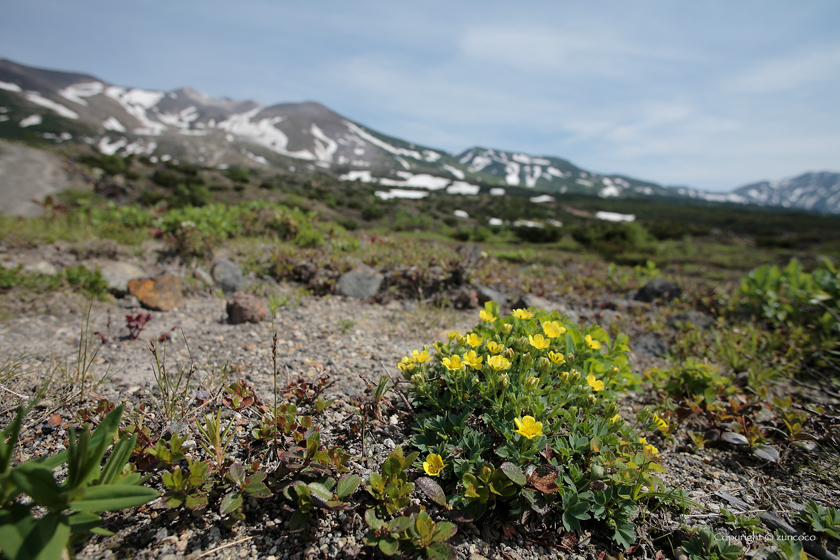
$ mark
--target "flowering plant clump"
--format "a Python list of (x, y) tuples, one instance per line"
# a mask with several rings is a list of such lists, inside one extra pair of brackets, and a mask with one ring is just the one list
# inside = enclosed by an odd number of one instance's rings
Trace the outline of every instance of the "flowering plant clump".
[(449, 332), (447, 341), (435, 343), (433, 357), (425, 347), (420, 354), (429, 358), (420, 362), (417, 352), (403, 359), (399, 368), (411, 385), (412, 402), (418, 414), (412, 443), (427, 459), (414, 467), (438, 479), (450, 497), (447, 506), (464, 512), (465, 518), (476, 519), (486, 513), (515, 516), (524, 521), (534, 511), (543, 522), (570, 531), (580, 531), (582, 523), (606, 526), (617, 543), (627, 549), (636, 540), (634, 520), (641, 504), (655, 493), (661, 501), (664, 488), (656, 473), (664, 470), (659, 463), (659, 450), (645, 439), (667, 433), (667, 421), (643, 408), (632, 424), (620, 419), (615, 395), (640, 382), (628, 367), (628, 338), (621, 333), (614, 338), (597, 325), (583, 329), (557, 313), (520, 309), (503, 318), (497, 303), (490, 301), (480, 313), (477, 326), (469, 333)]

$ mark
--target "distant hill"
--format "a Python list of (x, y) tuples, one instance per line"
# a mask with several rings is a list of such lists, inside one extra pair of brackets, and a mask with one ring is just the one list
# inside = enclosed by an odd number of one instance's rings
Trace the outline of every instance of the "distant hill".
[(444, 189), (455, 194), (472, 194), (486, 189), (524, 188), (551, 194), (577, 193), (609, 198), (659, 198), (770, 205), (840, 214), (840, 182), (836, 173), (811, 173), (775, 183), (758, 183), (740, 188), (731, 193), (712, 193), (684, 187), (668, 187), (618, 174), (601, 174), (585, 170), (561, 158), (474, 147), (456, 154), (387, 136), (353, 121), (316, 102), (286, 103), (264, 106), (255, 102), (213, 98), (188, 87), (167, 92), (115, 85), (90, 75), (33, 68), (0, 58), (0, 137), (11, 139), (35, 138), (47, 142), (87, 142), (104, 154), (135, 154), (149, 156), (155, 161), (179, 160), (211, 167), (258, 165), (293, 171), (299, 166), (320, 168), (340, 178), (380, 184), (398, 197), (406, 189)]

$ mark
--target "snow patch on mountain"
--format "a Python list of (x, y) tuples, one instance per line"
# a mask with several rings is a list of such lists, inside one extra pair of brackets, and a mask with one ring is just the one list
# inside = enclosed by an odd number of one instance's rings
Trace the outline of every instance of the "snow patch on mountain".
[(21, 92), (22, 88), (16, 84), (0, 81), (0, 89), (1, 89), (14, 92)]
[(114, 117), (112, 116), (104, 121), (102, 125), (104, 129), (109, 130), (125, 133), (127, 129)]
[(56, 92), (61, 96), (68, 100), (84, 106), (88, 106), (88, 102), (83, 98), (95, 96), (103, 93), (105, 89), (105, 85), (100, 82), (87, 82), (74, 84)]
[(25, 94), (26, 99), (31, 102), (50, 109), (63, 117), (73, 119), (79, 119), (79, 115), (68, 108), (62, 105), (40, 95), (40, 93), (33, 91), (27, 91)]
[(383, 200), (387, 200), (395, 198), (414, 199), (421, 199), (427, 197), (430, 193), (423, 191), (391, 188), (389, 191), (377, 191), (373, 194)]
[(417, 160), (422, 160), (424, 159), (418, 151), (395, 147), (381, 140), (350, 121), (344, 120), (343, 124), (350, 130), (366, 141), (392, 154), (410, 157)]
[(23, 128), (38, 125), (42, 123), (42, 119), (41, 115), (34, 114), (30, 116), (23, 119), (19, 122), (19, 126)]

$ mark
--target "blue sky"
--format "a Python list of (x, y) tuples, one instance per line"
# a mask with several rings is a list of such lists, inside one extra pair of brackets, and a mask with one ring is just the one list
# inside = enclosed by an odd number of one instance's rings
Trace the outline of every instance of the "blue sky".
[(810, 171), (840, 171), (840, 1), (678, 1), (506, 2), (254, 1), (248, 2), (194, 1), (4, 0), (0, 22), (0, 56), (30, 65), (89, 73), (115, 84), (169, 90), (188, 85), (211, 95), (273, 103), (313, 100), (382, 133), (451, 152), (475, 145), (561, 157), (593, 172), (620, 173), (665, 184), (724, 190), (762, 179), (778, 179)]

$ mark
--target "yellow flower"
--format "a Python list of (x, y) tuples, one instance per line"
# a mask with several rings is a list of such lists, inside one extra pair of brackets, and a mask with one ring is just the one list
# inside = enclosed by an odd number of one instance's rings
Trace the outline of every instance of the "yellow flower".
[(415, 359), (407, 356), (403, 357), (398, 366), (399, 369), (404, 372), (408, 372), (412, 370), (415, 366)]
[(494, 341), (487, 341), (487, 347), (490, 352), (494, 354), (501, 353), (505, 348), (503, 344), (497, 343)]
[(590, 349), (596, 350), (601, 348), (601, 344), (599, 341), (595, 340), (592, 339), (591, 335), (586, 335), (585, 337), (585, 341), (587, 345)]
[(644, 447), (644, 451), (655, 457), (659, 455), (659, 451), (656, 447), (651, 444), (648, 444), (645, 437), (640, 437), (639, 441)]
[(550, 344), (549, 340), (544, 338), (542, 334), (538, 334), (534, 336), (529, 335), (529, 341), (532, 346), (538, 349), (543, 349), (548, 348)]
[(613, 424), (619, 420), (620, 420), (620, 416), (621, 415), (617, 414), (611, 418), (610, 421)]
[(526, 309), (517, 309), (513, 311), (513, 315), (517, 318), (521, 320), (525, 320), (533, 318), (533, 313), (532, 313)]
[(655, 412), (652, 419), (655, 424), (656, 424), (658, 429), (663, 433), (667, 432), (668, 428), (668, 424), (665, 420), (660, 418)]
[(449, 340), (451, 341), (461, 336), (460, 332), (456, 330), (452, 330), (447, 333), (447, 335)]
[(603, 390), (605, 388), (605, 384), (600, 380), (596, 379), (595, 375), (588, 375), (586, 379), (588, 384), (595, 392)]
[(548, 355), (549, 358), (553, 363), (558, 364), (563, 364), (566, 362), (565, 358), (562, 353), (550, 351)]
[(429, 454), (423, 464), (423, 468), (426, 474), (430, 476), (439, 476), (442, 471), (445, 467), (441, 456), (437, 454)]
[(468, 345), (474, 348), (480, 346), (483, 342), (483, 338), (478, 335), (474, 333), (469, 333), (466, 338), (466, 341)]
[(483, 356), (478, 356), (474, 350), (470, 350), (464, 357), (464, 362), (469, 366), (474, 369), (481, 369), (483, 360)]
[(412, 354), (412, 359), (418, 363), (422, 364), (430, 361), (431, 359), (429, 352), (426, 348), (421, 352), (416, 351), (418, 350), (414, 350)]
[(543, 330), (545, 334), (548, 338), (556, 338), (560, 336), (566, 332), (566, 327), (560, 326), (558, 322), (554, 321), (549, 321), (543, 324)]
[(540, 422), (536, 422), (532, 416), (527, 415), (522, 418), (515, 418), (514, 421), (518, 429), (514, 431), (529, 439), (542, 435), (543, 424)]
[(509, 368), (511, 364), (506, 358), (500, 355), (496, 355), (488, 358), (488, 363), (495, 371), (505, 370)]
[(449, 358), (443, 358), (442, 362), (446, 368), (452, 371), (460, 369), (464, 367), (464, 363), (462, 361), (460, 356), (456, 354)]
[(493, 322), (497, 320), (497, 317), (496, 317), (492, 314), (484, 310), (480, 310), (479, 315), (481, 320), (485, 322)]

